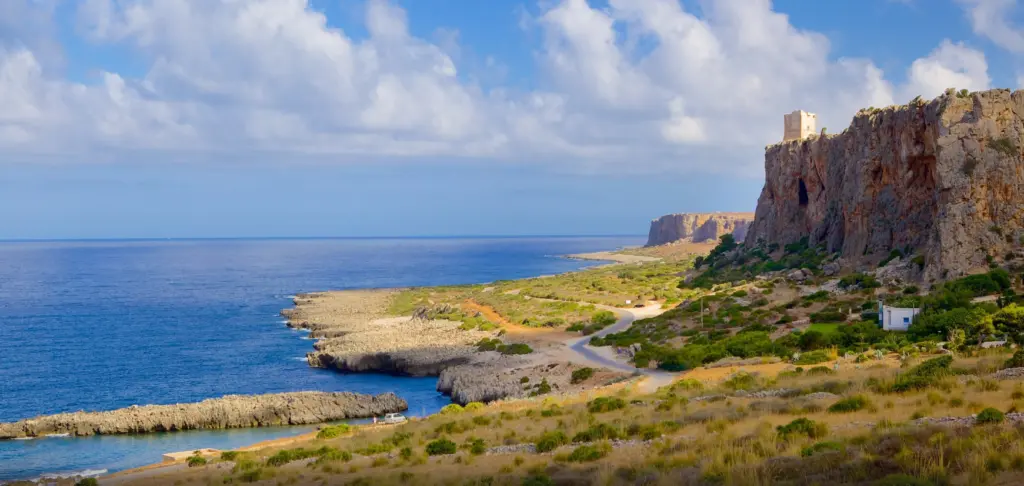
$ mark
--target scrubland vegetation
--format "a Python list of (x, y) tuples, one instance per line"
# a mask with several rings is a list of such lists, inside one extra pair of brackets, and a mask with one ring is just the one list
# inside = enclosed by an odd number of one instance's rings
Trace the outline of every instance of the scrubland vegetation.
[(315, 439), (299, 447), (240, 453), (231, 452), (173, 476), (176, 481), (203, 481), (220, 484), (267, 481), (271, 484), (433, 484), (469, 485), (584, 484), (630, 485), (635, 484), (1009, 484), (1024, 479), (1024, 416), (1016, 413), (1024, 404), (1024, 382), (992, 374), (1013, 360), (1004, 350), (987, 350), (972, 358), (924, 354), (908, 359), (901, 368), (880, 366), (811, 372), (791, 370), (774, 376), (737, 372), (724, 381), (706, 383), (684, 378), (649, 395), (629, 384), (578, 395), (447, 408), (443, 413), (395, 426), (358, 427), (339, 437)]
[(513, 324), (535, 327), (560, 328), (589, 335), (615, 322), (614, 313), (597, 308), (594, 304), (630, 308), (638, 302), (656, 300), (670, 306), (699, 293), (691, 290), (678, 288), (678, 274), (692, 267), (692, 258), (668, 263), (659, 262), (594, 268), (568, 274), (511, 281), (496, 282), (492, 284), (408, 289), (395, 297), (389, 310), (393, 315), (409, 315), (420, 307), (443, 308), (444, 312), (435, 312), (429, 317), (462, 322), (466, 329), (480, 328), (485, 330), (496, 328), (498, 324), (482, 315), (466, 302), (492, 309), (504, 320)]
[[(626, 306), (623, 302), (658, 299), (667, 310), (662, 315), (637, 321), (626, 331), (593, 338), (591, 345), (628, 348), (634, 365), (679, 372), (725, 368), (721, 375), (679, 374), (671, 385), (646, 393), (633, 382), (577, 395), (540, 397), (552, 389), (538, 389), (529, 400), (447, 407), (436, 415), (399, 425), (323, 431), (305, 447), (234, 454), (189, 469), (185, 474), (219, 484), (268, 480), (268, 484), (622, 485), (747, 484), (1020, 484), (1024, 476), (1024, 351), (1012, 352), (1011, 345), (1024, 343), (1024, 307), (1013, 289), (1022, 277), (999, 268), (922, 289), (911, 283), (884, 283), (871, 273), (845, 273), (834, 267), (835, 257), (802, 241), (787, 246), (746, 249), (727, 236), (705, 257), (692, 260), (606, 267), (568, 275), (486, 285), (409, 290), (399, 295), (390, 310), (405, 315), (430, 303), (439, 317), (460, 321), (468, 328), (497, 325), (492, 317), (473, 310), (485, 305), (506, 321), (517, 325), (557, 327), (589, 335), (615, 322), (615, 315), (591, 304)], [(877, 322), (878, 300), (893, 306), (918, 307), (922, 310), (907, 332), (884, 332)], [(526, 351), (489, 338), (477, 346), (513, 354)], [(918, 264), (919, 257), (907, 250), (891, 254), (882, 263), (899, 258)], [(572, 383), (587, 381), (595, 370), (581, 367), (572, 373)], [(212, 469), (228, 461), (230, 469)]]

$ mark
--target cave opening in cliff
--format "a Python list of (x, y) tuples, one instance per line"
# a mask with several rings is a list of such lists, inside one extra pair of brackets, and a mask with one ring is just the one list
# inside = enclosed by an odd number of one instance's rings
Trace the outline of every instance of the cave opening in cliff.
[(801, 177), (799, 180), (799, 202), (800, 206), (806, 206), (809, 201), (807, 189), (804, 181)]

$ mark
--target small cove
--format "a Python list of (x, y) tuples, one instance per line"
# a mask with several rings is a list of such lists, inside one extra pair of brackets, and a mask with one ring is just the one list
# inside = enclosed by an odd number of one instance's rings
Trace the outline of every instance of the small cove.
[[(474, 283), (571, 271), (598, 263), (564, 259), (557, 256), (644, 243), (641, 237), (536, 238), (169, 240), (26, 242), (0, 242), (0, 401), (0, 421), (13, 421), (38, 415), (81, 410), (108, 410), (137, 404), (190, 402), (233, 393), (245, 394), (313, 390), (379, 393), (393, 390), (410, 403), (410, 416), (433, 413), (450, 400), (435, 391), (436, 379), (344, 374), (309, 368), (301, 358), (313, 343), (283, 325), (279, 313), (296, 293), (320, 290)], [(43, 474), (125, 469), (159, 461), (162, 453), (205, 447), (228, 449), (316, 429), (312, 426), (82, 438), (54, 438), (0, 442), (0, 480), (38, 477)]]

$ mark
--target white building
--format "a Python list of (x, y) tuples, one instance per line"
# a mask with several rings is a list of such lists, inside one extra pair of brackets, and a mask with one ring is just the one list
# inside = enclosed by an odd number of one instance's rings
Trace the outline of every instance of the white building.
[(807, 138), (815, 133), (816, 125), (816, 114), (805, 112), (801, 110), (797, 110), (789, 114), (784, 115), (784, 136), (783, 141), (800, 140)]
[(890, 331), (907, 331), (909, 327), (917, 315), (921, 312), (921, 308), (906, 308), (886, 306), (881, 300), (878, 301), (879, 311), (879, 317), (883, 330)]

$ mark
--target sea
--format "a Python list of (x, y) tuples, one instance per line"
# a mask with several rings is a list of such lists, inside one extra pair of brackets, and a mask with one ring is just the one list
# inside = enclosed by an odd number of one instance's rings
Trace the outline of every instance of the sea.
[[(134, 240), (0, 242), (0, 423), (62, 412), (111, 410), (136, 405), (193, 402), (229, 394), (255, 394), (312, 390), (370, 393), (395, 392), (409, 401), (409, 416), (432, 414), (451, 401), (435, 390), (436, 378), (398, 377), (374, 374), (344, 374), (307, 367), (304, 357), (313, 344), (305, 332), (288, 329), (279, 313), (296, 294), (309, 291), (480, 283), (573, 271), (599, 263), (563, 258), (566, 254), (606, 250), (644, 244), (643, 236), (587, 237)], [(163, 453), (204, 448), (229, 449), (315, 430), (309, 426), (74, 438), (65, 436), (0, 442), (0, 481), (108, 473), (159, 462)]]

